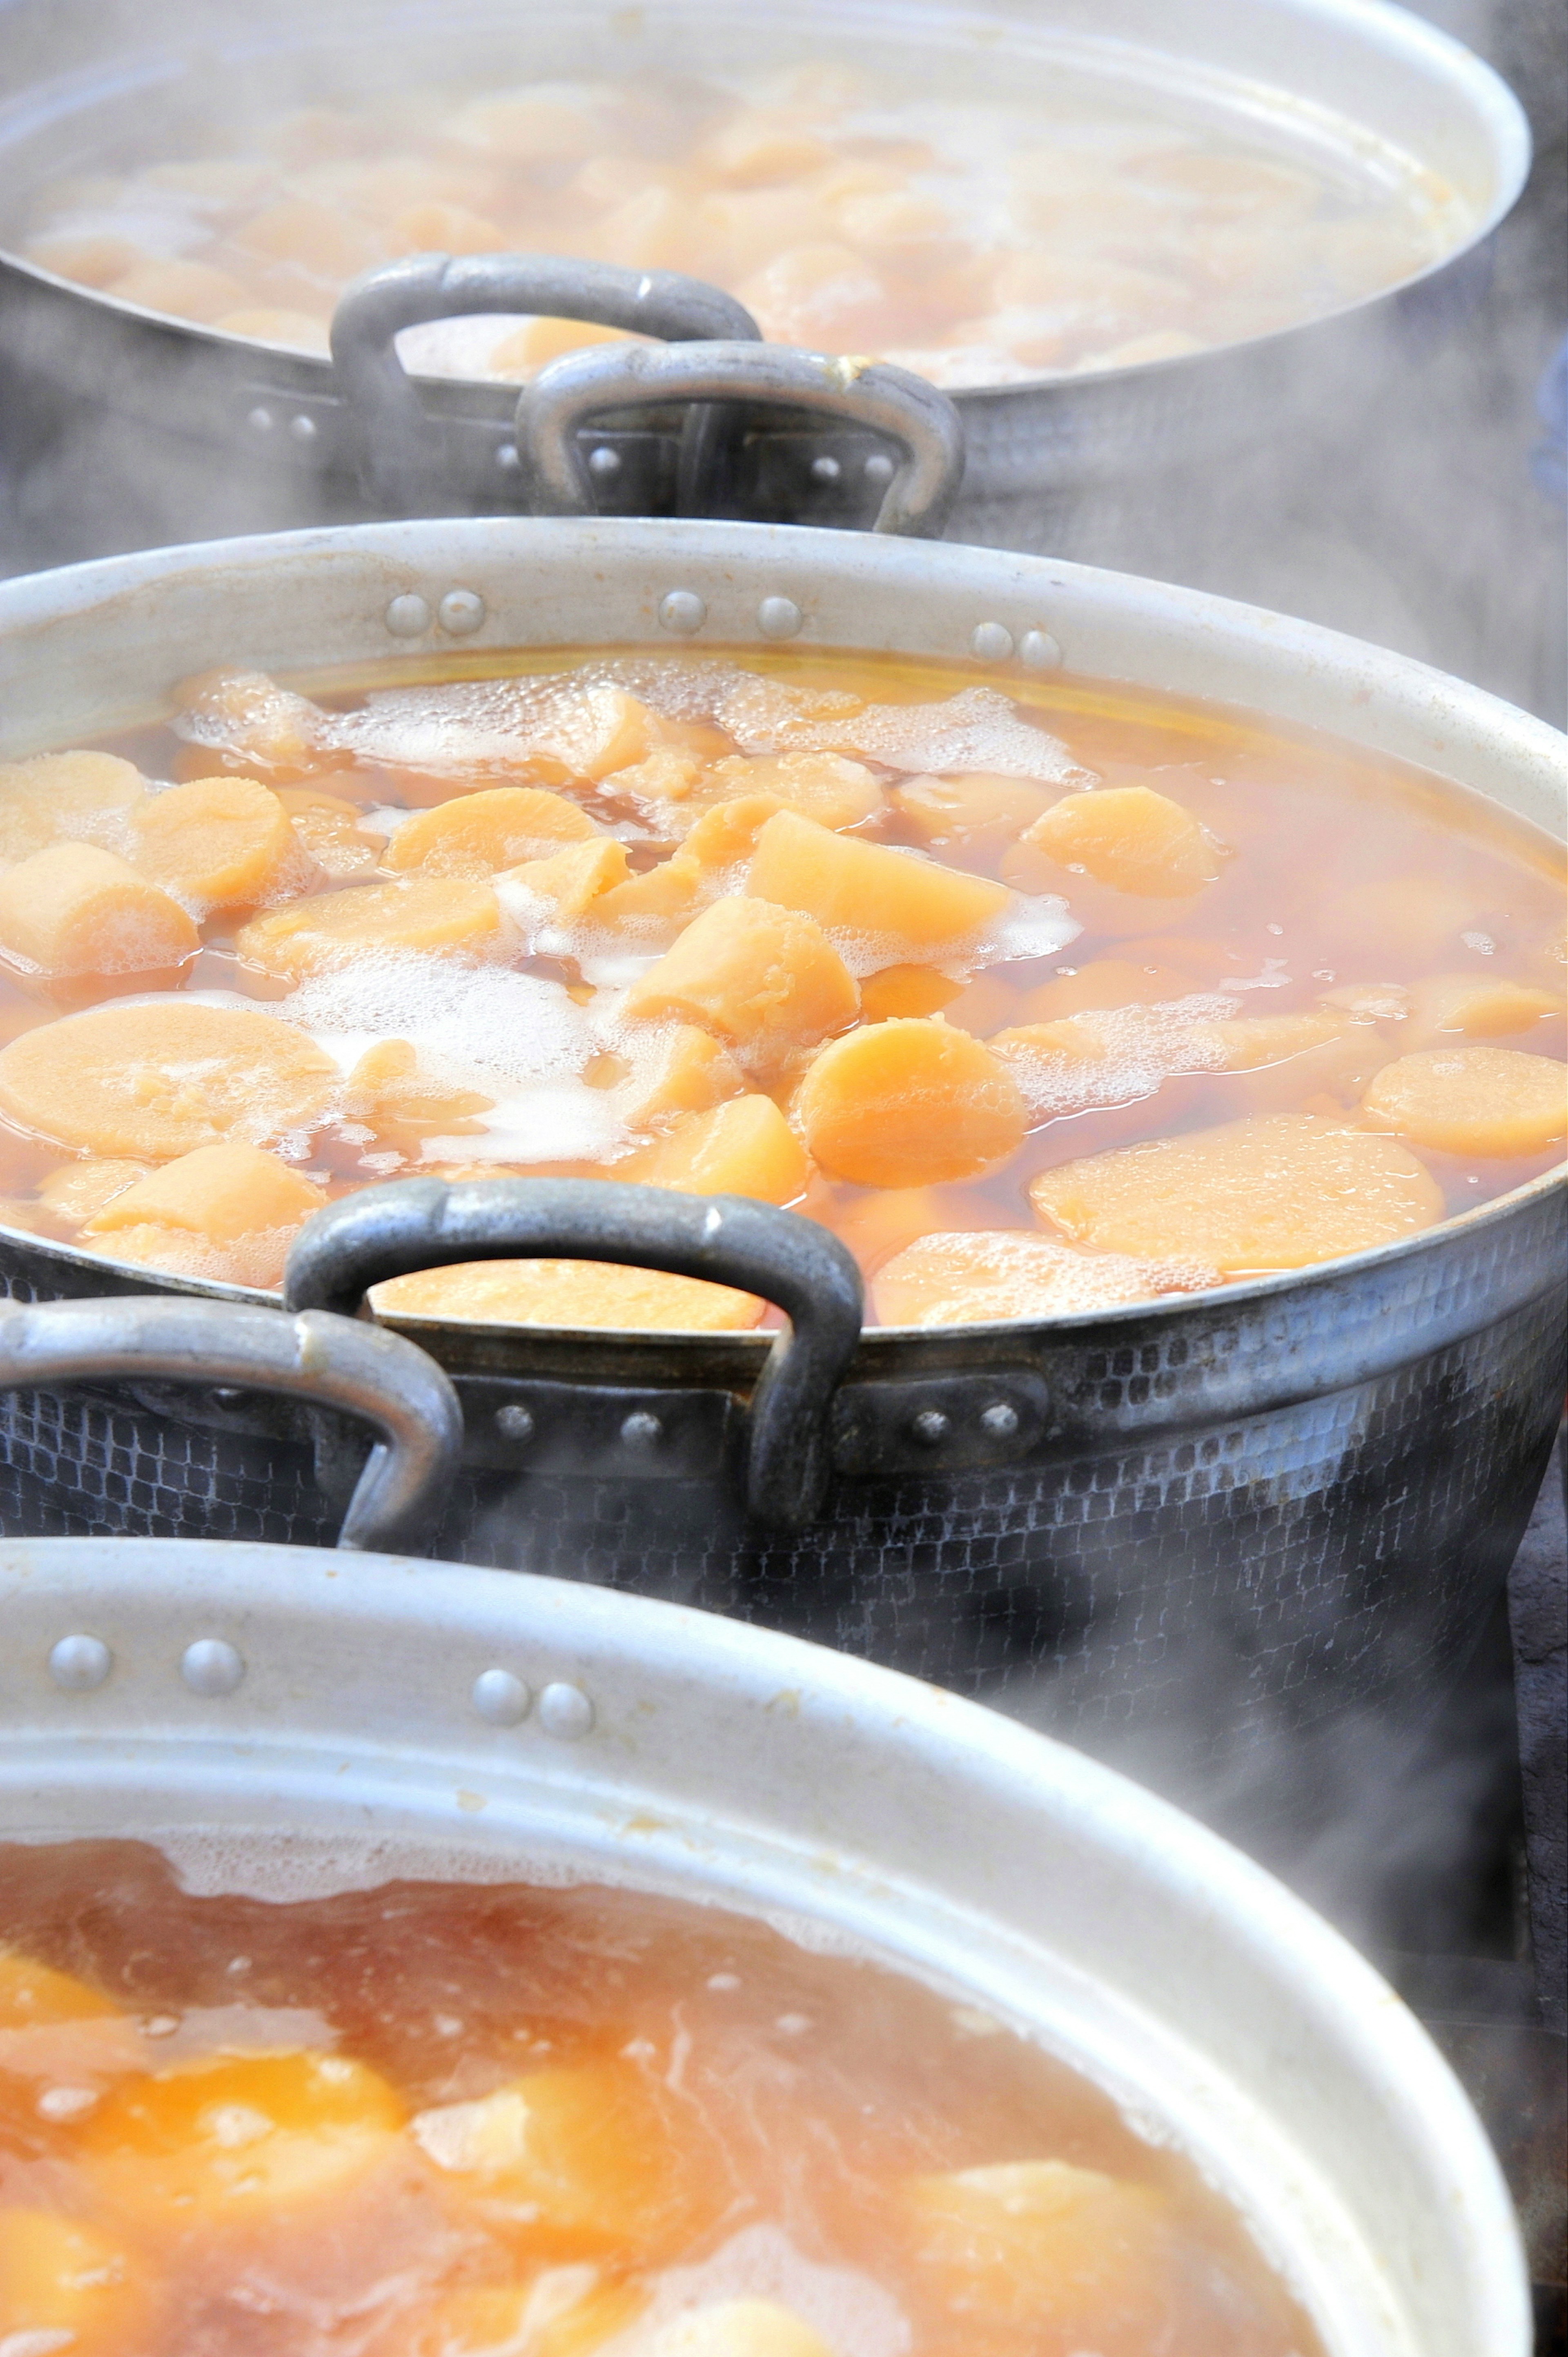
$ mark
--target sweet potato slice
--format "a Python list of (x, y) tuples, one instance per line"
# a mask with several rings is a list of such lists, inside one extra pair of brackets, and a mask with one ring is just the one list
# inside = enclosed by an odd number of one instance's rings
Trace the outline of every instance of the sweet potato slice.
[(703, 792), (749, 798), (764, 795), (832, 831), (854, 827), (875, 815), (883, 806), (883, 792), (873, 772), (862, 763), (832, 752), (797, 752), (768, 757), (730, 756), (716, 761), (707, 772)]
[(188, 781), (148, 798), (133, 818), (132, 856), (141, 871), (165, 888), (213, 909), (255, 906), (292, 886), (302, 888), (309, 875), (287, 813), (274, 793), (258, 780), (239, 776), (216, 776)]
[(1017, 1318), (1047, 1319), (1084, 1313), (1219, 1282), (1219, 1274), (1194, 1262), (1142, 1260), (1117, 1254), (1085, 1254), (1038, 1233), (993, 1231), (927, 1233), (887, 1260), (876, 1274), (874, 1289), (878, 1323), (893, 1326), (940, 1326)]
[(124, 833), (125, 820), (146, 797), (146, 782), (130, 761), (91, 750), (47, 754), (18, 762), (0, 764), (0, 862), (18, 862), (60, 840), (98, 839), (113, 846)]
[(308, 787), (281, 787), (275, 790), (277, 801), (287, 815), (296, 839), (309, 861), (332, 883), (345, 883), (369, 875), (382, 864), (383, 845), (380, 838), (361, 829), (362, 808), (352, 801)]
[(416, 876), (389, 883), (318, 895), (252, 919), (238, 934), (235, 944), (242, 960), (276, 978), (297, 981), (309, 974), (346, 963), (374, 951), (402, 951), (478, 960), (499, 953), (502, 942), (500, 906), (489, 883), (476, 879)]
[(88, 1239), (110, 1236), (119, 1230), (144, 1224), (189, 1230), (218, 1244), (229, 1244), (250, 1233), (295, 1229), (328, 1200), (324, 1191), (275, 1157), (242, 1142), (230, 1141), (197, 1149), (161, 1167), (115, 1194), (84, 1223), (82, 1232)]
[(904, 2216), (911, 2247), (922, 2269), (940, 2281), (950, 2305), (980, 2328), (988, 2321), (1010, 2325), (1068, 2351), (1099, 2346), (1112, 2338), (1127, 2348), (1165, 2333), (1176, 2258), (1166, 2198), (1155, 2188), (1133, 2184), (1058, 2160), (1014, 2162), (916, 2179), (906, 2189)]
[(889, 800), (925, 846), (936, 849), (955, 846), (978, 856), (995, 856), (1013, 843), (1050, 808), (1056, 798), (1049, 790), (1018, 778), (976, 772), (954, 776), (922, 775), (906, 779), (890, 792)]
[(0, 2208), (0, 2346), (27, 2357), (29, 2352), (69, 2352), (70, 2357), (112, 2357), (145, 2345), (143, 2337), (155, 2322), (155, 2278), (148, 2260), (118, 2236), (83, 2220), (21, 2204)]
[(1214, 1129), (1125, 1146), (1042, 1172), (1029, 1183), (1029, 1198), (1038, 1216), (1080, 1246), (1142, 1258), (1197, 1260), (1231, 1277), (1298, 1268), (1398, 1240), (1432, 1225), (1443, 1217), (1443, 1196), (1428, 1170), (1397, 1142), (1313, 1114), (1282, 1114), (1243, 1119)]
[(522, 863), (498, 875), (493, 881), (502, 901), (526, 927), (532, 910), (543, 910), (548, 920), (566, 924), (591, 913), (597, 917), (597, 903), (607, 891), (628, 881), (628, 859), (624, 846), (612, 836), (596, 834), (592, 840), (575, 843), (549, 856)]
[(766, 1306), (751, 1295), (673, 1275), (607, 1264), (540, 1259), (478, 1262), (425, 1271), (391, 1280), (372, 1289), (371, 1306), (376, 1315), (391, 1318), (415, 1317), (492, 1324), (660, 1331), (745, 1331), (761, 1320)]
[(88, 842), (60, 842), (0, 872), (0, 952), (25, 969), (48, 977), (170, 971), (195, 954), (201, 942), (195, 920), (178, 902), (114, 854)]
[(1528, 1033), (1540, 1020), (1563, 1012), (1563, 996), (1511, 979), (1472, 974), (1452, 974), (1429, 977), (1416, 984), (1410, 993), (1410, 1016), (1401, 1033), (1402, 1043), (1413, 1049), (1445, 1044), (1458, 1046), (1462, 1040), (1492, 1039)]
[(419, 871), (429, 875), (483, 877), (529, 862), (544, 861), (573, 844), (594, 841), (601, 832), (585, 812), (564, 796), (541, 789), (507, 786), (464, 795), (411, 816), (397, 826), (387, 847), (383, 865), (395, 873)]
[(1117, 891), (1147, 898), (1187, 899), (1218, 879), (1221, 870), (1222, 850), (1188, 810), (1152, 788), (1124, 785), (1063, 796), (1026, 831), (1021, 842), (1051, 860), (1063, 874), (1056, 888), (1063, 890), (1071, 873), (1081, 873)]
[(929, 966), (902, 964), (885, 968), (866, 978), (861, 985), (862, 1014), (865, 1021), (878, 1022), (891, 1017), (929, 1016), (942, 1011), (963, 993), (966, 984)]
[(91, 1159), (69, 1163), (48, 1176), (38, 1186), (38, 1200), (61, 1225), (75, 1230), (90, 1220), (119, 1194), (148, 1174), (149, 1166), (142, 1161)]
[(832, 944), (811, 916), (750, 896), (716, 900), (688, 926), (668, 952), (629, 987), (624, 1007), (631, 1018), (676, 1019), (703, 1026), (763, 1068), (777, 1063), (852, 1022), (859, 1007), (859, 989)]
[(855, 1031), (827, 1045), (812, 1061), (796, 1095), (793, 1114), (813, 1158), (830, 1174), (865, 1186), (909, 1187), (973, 1177), (1005, 1161), (1022, 1142), (1026, 1124), (1024, 1098), (1003, 1063), (971, 1035), (939, 1020), (896, 1018)]
[(321, 1116), (338, 1079), (336, 1064), (304, 1032), (263, 1013), (169, 998), (154, 1004), (101, 1006), (25, 1032), (0, 1050), (0, 1109), (17, 1126), (72, 1149), (105, 1158), (167, 1160), (231, 1136), (255, 1143), (312, 1126)]
[(772, 817), (759, 834), (746, 888), (756, 899), (809, 913), (828, 931), (874, 937), (927, 952), (972, 936), (1004, 913), (1011, 898), (1004, 887), (900, 851), (833, 833), (789, 809)]
[(772, 1098), (748, 1093), (681, 1120), (667, 1136), (616, 1166), (616, 1175), (633, 1181), (701, 1194), (735, 1193), (781, 1205), (799, 1199), (810, 1180), (810, 1166), (799, 1142)]
[(697, 1026), (681, 1025), (650, 1041), (639, 1056), (638, 1068), (627, 1075), (620, 1086), (619, 1103), (628, 1125), (637, 1130), (685, 1114), (701, 1113), (746, 1092), (746, 1083), (740, 1068), (714, 1036)]
[(1375, 1077), (1362, 1098), (1363, 1117), (1373, 1126), (1437, 1151), (1485, 1159), (1505, 1159), (1540, 1155), (1563, 1140), (1568, 1132), (1568, 1067), (1557, 1060), (1510, 1049), (1457, 1045), (1418, 1051), (1386, 1065)]

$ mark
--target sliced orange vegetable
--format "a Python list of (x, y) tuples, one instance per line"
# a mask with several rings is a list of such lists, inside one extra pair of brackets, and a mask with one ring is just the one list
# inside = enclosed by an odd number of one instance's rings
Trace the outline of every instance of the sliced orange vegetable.
[(1568, 1067), (1557, 1060), (1508, 1049), (1458, 1045), (1417, 1052), (1383, 1066), (1362, 1097), (1363, 1117), (1377, 1129), (1393, 1131), (1414, 1144), (1447, 1153), (1487, 1159), (1532, 1157), (1547, 1151), (1568, 1135)]
[(61, 842), (0, 871), (0, 952), (24, 968), (48, 977), (167, 971), (178, 967), (200, 947), (200, 934), (193, 919), (178, 902), (114, 854), (88, 842)]
[(812, 1156), (826, 1172), (865, 1186), (908, 1187), (973, 1177), (1004, 1161), (1021, 1144), (1027, 1123), (1023, 1096), (1003, 1063), (971, 1035), (938, 1020), (891, 1019), (832, 1042), (813, 1060), (794, 1099), (794, 1116)]

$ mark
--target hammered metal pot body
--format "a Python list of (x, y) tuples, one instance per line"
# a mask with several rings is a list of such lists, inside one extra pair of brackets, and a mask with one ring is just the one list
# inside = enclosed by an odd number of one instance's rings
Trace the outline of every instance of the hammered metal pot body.
[[(913, 10), (884, 0), (798, 1), (766, 12), (704, 0), (633, 12), (592, 0), (570, 8), (528, 8), (526, 73), (546, 77), (788, 62), (818, 53), (864, 62), (910, 85), (991, 92), (1014, 104), (1075, 67), (1203, 107), (1256, 112), (1259, 90), (1286, 92), (1293, 136), (1340, 117), (1407, 153), (1468, 202), (1471, 233), (1413, 281), (1316, 323), (1185, 359), (1088, 377), (959, 393), (970, 465), (950, 537), (1223, 582), (1225, 552), (1265, 549), (1304, 497), (1316, 498), (1361, 440), (1371, 394), (1417, 399), (1423, 365), (1486, 276), (1486, 239), (1515, 201), (1529, 166), (1529, 132), (1513, 95), (1480, 60), (1401, 8), (1343, 0), (995, 0), (980, 15)], [(403, 513), (508, 513), (526, 508), (509, 392), (496, 385), (430, 380), (424, 385), (441, 489), (420, 509), (367, 491), (363, 425), (328, 362), (149, 315), (0, 253), (6, 320), (6, 404), (18, 547), (34, 565), (185, 539)], [(140, 11), (97, 12), (81, 25), (47, 0), (5, 0), (10, 96), (0, 112), (0, 185), (16, 199), (64, 168), (95, 172), (200, 134), (238, 82), (258, 112), (310, 90), (473, 79), (483, 88), (518, 54), (516, 16), (413, 0), (368, 17), (354, 0), (273, 8), (261, 25), (193, 0), (162, 10), (152, 38)], [(860, 433), (832, 436), (757, 412), (737, 475), (699, 511), (843, 526), (870, 521), (880, 445)], [(608, 420), (618, 468), (606, 504), (620, 514), (674, 512), (680, 416)]]
[[(1323, 1729), (1377, 1703), (1434, 1704), (1494, 1603), (1548, 1454), (1563, 1390), (1564, 1191), (1552, 1177), (1437, 1231), (1334, 1266), (1144, 1308), (1037, 1325), (865, 1334), (825, 1415), (832, 1478), (824, 1513), (802, 1533), (768, 1531), (740, 1505), (746, 1410), (767, 1344), (760, 1337), (617, 1337), (402, 1322), (455, 1378), (466, 1409), (467, 1460), (436, 1544), (442, 1555), (642, 1590), (808, 1634), (1031, 1713), (1102, 1749), (1177, 1725), (1187, 1767), (1241, 1764), (1282, 1729)], [(280, 670), (384, 651), (389, 600), (463, 586), (485, 599), (484, 644), (659, 642), (658, 605), (672, 586), (703, 597), (714, 642), (745, 649), (763, 591), (801, 603), (804, 641), (961, 657), (978, 623), (999, 624), (1021, 648), (1047, 632), (1072, 669), (1308, 720), (1471, 785), (1533, 821), (1550, 820), (1562, 794), (1563, 739), (1480, 694), (1390, 655), (1302, 625), (1151, 584), (983, 552), (745, 526), (473, 522), (392, 526), (121, 560), (0, 590), (0, 677), (15, 749), (73, 738), (152, 713), (175, 677), (237, 656)], [(146, 1392), (12, 1397), (0, 1404), (9, 1525), (37, 1532), (325, 1540), (359, 1463), (318, 1416)], [(15, 1297), (146, 1291), (149, 1276), (12, 1231), (0, 1245)], [(932, 1408), (946, 1421), (937, 1447), (916, 1421)]]

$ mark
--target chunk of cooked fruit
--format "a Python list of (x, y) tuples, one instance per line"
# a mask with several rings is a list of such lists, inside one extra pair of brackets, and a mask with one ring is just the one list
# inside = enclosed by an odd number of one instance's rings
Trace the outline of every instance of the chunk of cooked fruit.
[(321, 748), (324, 715), (309, 699), (281, 687), (267, 674), (260, 672), (220, 670), (194, 676), (181, 683), (175, 692), (180, 707), (177, 731), (191, 745), (233, 757), (285, 776), (302, 774), (324, 764)]
[(784, 1206), (803, 1193), (811, 1177), (808, 1158), (774, 1100), (761, 1094), (746, 1094), (681, 1120), (668, 1135), (617, 1166), (616, 1175), (634, 1182), (701, 1194), (734, 1193)]
[(374, 1314), (391, 1318), (417, 1317), (493, 1324), (623, 1330), (722, 1331), (748, 1329), (761, 1320), (766, 1304), (748, 1294), (671, 1274), (599, 1263), (539, 1259), (470, 1263), (424, 1271), (387, 1281), (374, 1288), (370, 1298)]
[(1157, 2190), (1053, 2159), (1007, 2163), (915, 2179), (905, 2190), (905, 2219), (911, 2249), (920, 2272), (939, 2287), (948, 2307), (983, 2330), (987, 2322), (1004, 2323), (1047, 2338), (1053, 2348), (1144, 2345), (1133, 2335), (1153, 2336), (1174, 2323), (1173, 2252), (1166, 2199)]
[(943, 1010), (962, 994), (966, 985), (930, 966), (897, 965), (885, 968), (861, 982), (862, 1018), (875, 1023), (891, 1017), (929, 1016)]
[(591, 841), (576, 843), (549, 856), (522, 863), (496, 876), (495, 884), (506, 905), (526, 927), (531, 911), (542, 911), (547, 921), (566, 924), (592, 913), (603, 894), (628, 882), (629, 872), (625, 847), (613, 837), (597, 835)]
[(1065, 795), (1027, 829), (1020, 840), (1065, 872), (1057, 888), (1065, 888), (1067, 876), (1077, 871), (1114, 890), (1146, 898), (1185, 899), (1219, 879), (1223, 850), (1188, 810), (1155, 789), (1124, 785)]
[(494, 1099), (422, 1069), (416, 1048), (404, 1039), (380, 1039), (358, 1060), (344, 1084), (342, 1109), (349, 1121), (365, 1125), (402, 1151), (415, 1151), (426, 1136), (475, 1135), (484, 1126), (474, 1117), (492, 1108)]
[(891, 802), (923, 844), (933, 849), (953, 845), (977, 855), (995, 855), (1013, 843), (1048, 810), (1056, 797), (1047, 790), (1022, 779), (976, 772), (954, 776), (922, 775), (905, 779), (890, 794)]
[(596, 840), (600, 831), (587, 814), (564, 796), (541, 789), (507, 786), (465, 795), (413, 815), (397, 825), (386, 850), (384, 865), (397, 873), (416, 870), (434, 875), (486, 876), (529, 862), (543, 861), (570, 845)]
[(638, 1058), (637, 1066), (620, 1086), (618, 1102), (628, 1125), (638, 1130), (685, 1114), (701, 1113), (746, 1092), (746, 1082), (736, 1062), (710, 1033), (695, 1026), (680, 1025), (649, 1040)]
[(559, 717), (535, 737), (530, 750), (534, 758), (557, 765), (565, 777), (595, 781), (643, 762), (669, 735), (659, 716), (626, 691), (609, 685), (586, 689), (573, 698)]
[(715, 762), (708, 771), (703, 791), (743, 797), (768, 796), (833, 832), (861, 824), (882, 809), (884, 794), (873, 772), (864, 764), (832, 752), (798, 752), (765, 757), (729, 756)]
[(1429, 1227), (1443, 1216), (1443, 1197), (1427, 1169), (1395, 1141), (1309, 1113), (1246, 1118), (1208, 1131), (1141, 1142), (1058, 1167), (1036, 1176), (1027, 1189), (1036, 1212), (1081, 1246), (1144, 1258), (1194, 1258), (1232, 1277), (1299, 1268), (1398, 1240)]
[(199, 1148), (159, 1168), (113, 1196), (82, 1225), (85, 1237), (104, 1237), (126, 1228), (148, 1224), (193, 1232), (218, 1244), (229, 1244), (248, 1234), (296, 1228), (328, 1200), (323, 1190), (274, 1156), (242, 1142), (229, 1141)]
[(1563, 996), (1512, 980), (1473, 974), (1452, 974), (1425, 978), (1409, 992), (1410, 1015), (1400, 1037), (1412, 1049), (1464, 1039), (1494, 1039), (1528, 1032), (1541, 1019), (1563, 1013)]
[(757, 899), (804, 911), (829, 931), (867, 935), (927, 952), (967, 940), (999, 917), (1010, 904), (1008, 890), (993, 882), (937, 865), (910, 853), (838, 834), (788, 809), (771, 818), (759, 834), (746, 888)]
[(973, 1177), (1005, 1161), (1020, 1146), (1027, 1124), (1024, 1098), (1003, 1063), (971, 1035), (938, 1020), (896, 1018), (854, 1032), (825, 1047), (812, 1061), (794, 1099), (794, 1116), (813, 1158), (830, 1174), (865, 1186), (908, 1187)]
[(434, 2165), (490, 2212), (508, 2237), (560, 2257), (610, 2253), (644, 2261), (688, 2248), (726, 2198), (721, 2184), (704, 2181), (705, 2143), (685, 2106), (678, 2112), (665, 2103), (662, 2091), (628, 2061), (617, 2058), (537, 2072), (479, 2099), (426, 2109), (412, 2122), (413, 2135)]
[(116, 855), (88, 842), (61, 842), (0, 871), (0, 953), (28, 970), (51, 977), (168, 971), (183, 963), (200, 948), (200, 935), (195, 921), (179, 903)]
[(1555, 1060), (1514, 1049), (1483, 1046), (1454, 1047), (1422, 1050), (1388, 1064), (1376, 1075), (1362, 1099), (1363, 1116), (1371, 1125), (1432, 1149), (1487, 1160), (1539, 1156), (1564, 1139), (1568, 1127), (1568, 1067)]
[(676, 853), (650, 870), (611, 888), (596, 913), (606, 924), (639, 920), (637, 930), (645, 931), (650, 923), (683, 925), (717, 895), (738, 885), (754, 852), (757, 834), (781, 804), (771, 796), (755, 795), (714, 805), (702, 813)]
[(885, 1263), (874, 1281), (877, 1322), (885, 1325), (927, 1327), (1017, 1318), (1047, 1319), (1088, 1313), (1174, 1292), (1192, 1291), (1219, 1282), (1219, 1273), (1195, 1262), (1143, 1260), (1112, 1253), (1088, 1254), (1036, 1233), (997, 1231), (925, 1234)]
[(0, 1948), (0, 2032), (33, 2029), (88, 2019), (118, 2017), (121, 2009), (113, 1999), (79, 1978), (58, 1970), (14, 1948)]
[(0, 2348), (19, 2357), (47, 2357), (55, 2351), (72, 2357), (128, 2357), (150, 2345), (143, 2339), (154, 2323), (154, 2287), (146, 2260), (116, 2237), (90, 2223), (41, 2208), (0, 2207)]
[(242, 961), (279, 979), (296, 981), (312, 973), (341, 966), (376, 951), (412, 952), (476, 960), (499, 953), (501, 944), (501, 909), (489, 883), (476, 879), (416, 876), (389, 883), (318, 895), (252, 919), (236, 936), (236, 947)]
[(649, 2347), (648, 2357), (835, 2357), (829, 2344), (796, 2313), (769, 2299), (742, 2298), (709, 2305), (675, 2318), (655, 2335)]
[(188, 781), (148, 797), (131, 823), (134, 865), (164, 888), (215, 909), (253, 906), (291, 887), (303, 885), (308, 875), (288, 814), (275, 794), (260, 781), (239, 776), (218, 776)]
[(132, 763), (110, 755), (87, 750), (43, 755), (17, 762), (0, 764), (0, 862), (17, 862), (54, 843), (69, 839), (118, 840), (127, 817), (146, 796), (145, 781)]
[(670, 950), (628, 988), (624, 1010), (630, 1018), (677, 1019), (707, 1028), (746, 1057), (767, 1068), (852, 1023), (859, 1008), (858, 986), (820, 927), (809, 915), (755, 898), (736, 896), (714, 902), (688, 925)]
[(298, 2050), (248, 2056), (219, 2056), (121, 2083), (95, 2109), (81, 2135), (81, 2163), (105, 2208), (148, 2226), (187, 2230), (243, 2225), (287, 2212), (316, 2222), (320, 2206), (339, 2198), (396, 2156), (406, 2113), (388, 2082), (363, 2063), (332, 2053)]
[(101, 1006), (26, 1032), (0, 1049), (0, 1110), (18, 1127), (95, 1157), (166, 1160), (231, 1136), (255, 1144), (310, 1126), (320, 1117), (338, 1080), (337, 1066), (305, 1033), (259, 1012), (169, 998), (156, 1004)]
[(328, 881), (340, 884), (369, 874), (381, 865), (383, 845), (379, 838), (362, 829), (362, 808), (352, 801), (308, 787), (279, 787), (274, 791), (304, 854)]

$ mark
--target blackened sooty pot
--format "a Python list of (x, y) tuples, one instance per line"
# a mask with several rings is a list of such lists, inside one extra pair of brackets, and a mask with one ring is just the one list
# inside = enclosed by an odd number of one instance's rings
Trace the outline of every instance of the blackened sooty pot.
[[(745, 1286), (789, 1312), (788, 1335), (630, 1336), (400, 1321), (452, 1376), (464, 1406), (467, 1443), (435, 1544), (444, 1555), (643, 1590), (802, 1632), (1033, 1714), (1094, 1748), (1179, 1719), (1185, 1757), (1237, 1763), (1282, 1727), (1321, 1728), (1371, 1705), (1435, 1701), (1494, 1603), (1548, 1454), (1563, 1396), (1564, 1185), (1551, 1174), (1444, 1226), (1338, 1263), (1207, 1294), (1045, 1323), (860, 1333), (856, 1274), (824, 1230), (761, 1205), (558, 1181), (406, 1182), (348, 1198), (305, 1232), (290, 1272), (290, 1307), (348, 1310), (396, 1270), (516, 1252), (644, 1262)], [(671, 642), (660, 612), (703, 619), (687, 644), (760, 645), (788, 599), (802, 645), (996, 657), (996, 676), (1064, 661), (1075, 672), (1229, 703), (1421, 764), (1559, 832), (1564, 740), (1540, 723), (1406, 660), (1291, 620), (1147, 582), (1033, 559), (888, 537), (750, 525), (559, 520), (378, 525), (125, 557), (0, 587), (0, 697), (8, 751), (21, 754), (155, 718), (188, 673), (241, 660), (286, 673), (369, 662), (407, 646), (443, 647), (442, 611), (458, 613), (474, 649)], [(4, 1402), (5, 1521), (20, 1532), (285, 1539), (314, 1544), (331, 1535), (361, 1454), (326, 1414), (267, 1408), (224, 1379), (207, 1394), (30, 1384)], [(5, 1283), (19, 1300), (148, 1290), (149, 1275), (14, 1230), (0, 1236)], [(254, 1301), (238, 1288), (166, 1278), (159, 1290)]]

